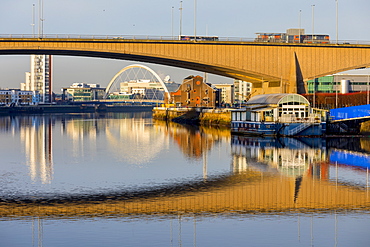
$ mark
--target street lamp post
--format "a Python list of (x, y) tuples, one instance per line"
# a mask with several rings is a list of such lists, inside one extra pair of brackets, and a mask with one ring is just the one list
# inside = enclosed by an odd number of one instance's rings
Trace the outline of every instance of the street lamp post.
[(172, 5), (171, 14), (171, 38), (173, 41), (174, 37), (174, 25), (173, 21), (174, 17), (174, 8)]
[(312, 36), (311, 34), (312, 40), (312, 44), (314, 40), (314, 9), (315, 5), (312, 5)]
[(44, 6), (43, 5), (43, 0), (39, 0), (39, 25), (38, 29), (39, 37), (43, 38), (43, 20), (44, 22), (43, 10)]
[(35, 4), (33, 4), (32, 11), (32, 22), (31, 27), (32, 25), (32, 30), (33, 38), (35, 38)]
[(336, 44), (338, 44), (338, 0), (336, 0)]
[(38, 13), (38, 36), (40, 39), (41, 30), (40, 28), (41, 24), (40, 26), (41, 22), (41, 0), (39, 0)]
[(179, 31), (180, 38), (181, 40), (182, 30), (182, 9), (183, 11), (182, 5), (182, 1), (180, 1), (180, 9), (179, 7), (180, 13), (180, 33)]
[(196, 42), (196, 16), (197, 4), (196, 0), (194, 0), (194, 39)]
[(301, 16), (302, 10), (300, 10), (299, 13), (299, 43), (301, 43)]

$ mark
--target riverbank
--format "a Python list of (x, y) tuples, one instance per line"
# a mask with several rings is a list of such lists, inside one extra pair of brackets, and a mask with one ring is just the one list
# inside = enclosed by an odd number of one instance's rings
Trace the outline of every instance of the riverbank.
[(54, 114), (61, 113), (82, 113), (105, 112), (133, 112), (146, 111), (150, 111), (154, 108), (152, 106), (132, 105), (39, 105), (35, 106), (26, 106), (4, 107), (0, 107), (0, 115), (26, 114), (51, 114), (56, 113)]
[[(187, 124), (205, 126), (217, 126), (230, 128), (231, 124), (231, 109), (214, 109), (192, 108), (175, 108), (153, 107), (153, 119), (169, 121), (182, 124)], [(370, 136), (370, 121), (365, 121), (367, 122), (360, 123), (356, 129), (357, 130), (348, 130), (347, 132), (339, 131), (334, 130), (335, 124), (328, 124), (328, 128), (332, 130), (325, 134), (324, 133), (323, 137), (338, 136), (344, 137), (345, 136)]]

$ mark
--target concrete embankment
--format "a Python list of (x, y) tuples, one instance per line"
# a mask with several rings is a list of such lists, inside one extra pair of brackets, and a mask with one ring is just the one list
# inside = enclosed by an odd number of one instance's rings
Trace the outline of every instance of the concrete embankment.
[(231, 112), (227, 109), (214, 109), (192, 108), (174, 108), (155, 107), (153, 110), (153, 118), (162, 120), (171, 121), (179, 123), (190, 124), (203, 125), (207, 125), (222, 126), (229, 127), (231, 122)]
[(64, 113), (82, 113), (105, 112), (135, 112), (146, 111), (150, 111), (154, 108), (152, 106), (130, 105), (39, 105), (35, 106), (27, 106), (5, 107), (0, 107), (0, 115), (23, 114), (43, 114)]

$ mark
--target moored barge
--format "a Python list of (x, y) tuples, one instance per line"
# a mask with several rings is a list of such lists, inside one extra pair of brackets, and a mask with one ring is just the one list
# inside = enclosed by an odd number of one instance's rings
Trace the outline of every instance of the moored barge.
[(231, 131), (235, 134), (241, 134), (267, 136), (321, 136), (325, 134), (326, 130), (326, 112), (322, 110), (312, 108), (308, 100), (304, 97), (298, 94), (265, 94), (254, 96), (249, 100), (244, 108), (237, 109), (232, 111), (231, 120)]

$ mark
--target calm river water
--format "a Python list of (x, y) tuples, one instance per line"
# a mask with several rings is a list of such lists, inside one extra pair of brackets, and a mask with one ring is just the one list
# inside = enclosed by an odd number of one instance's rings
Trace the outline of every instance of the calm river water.
[(0, 177), (0, 246), (225, 246), (370, 246), (370, 194), (369, 189), (370, 139), (362, 138), (320, 139), (258, 138), (231, 136), (229, 130), (189, 127), (151, 120), (151, 113), (122, 113), (0, 117), (1, 158)]

